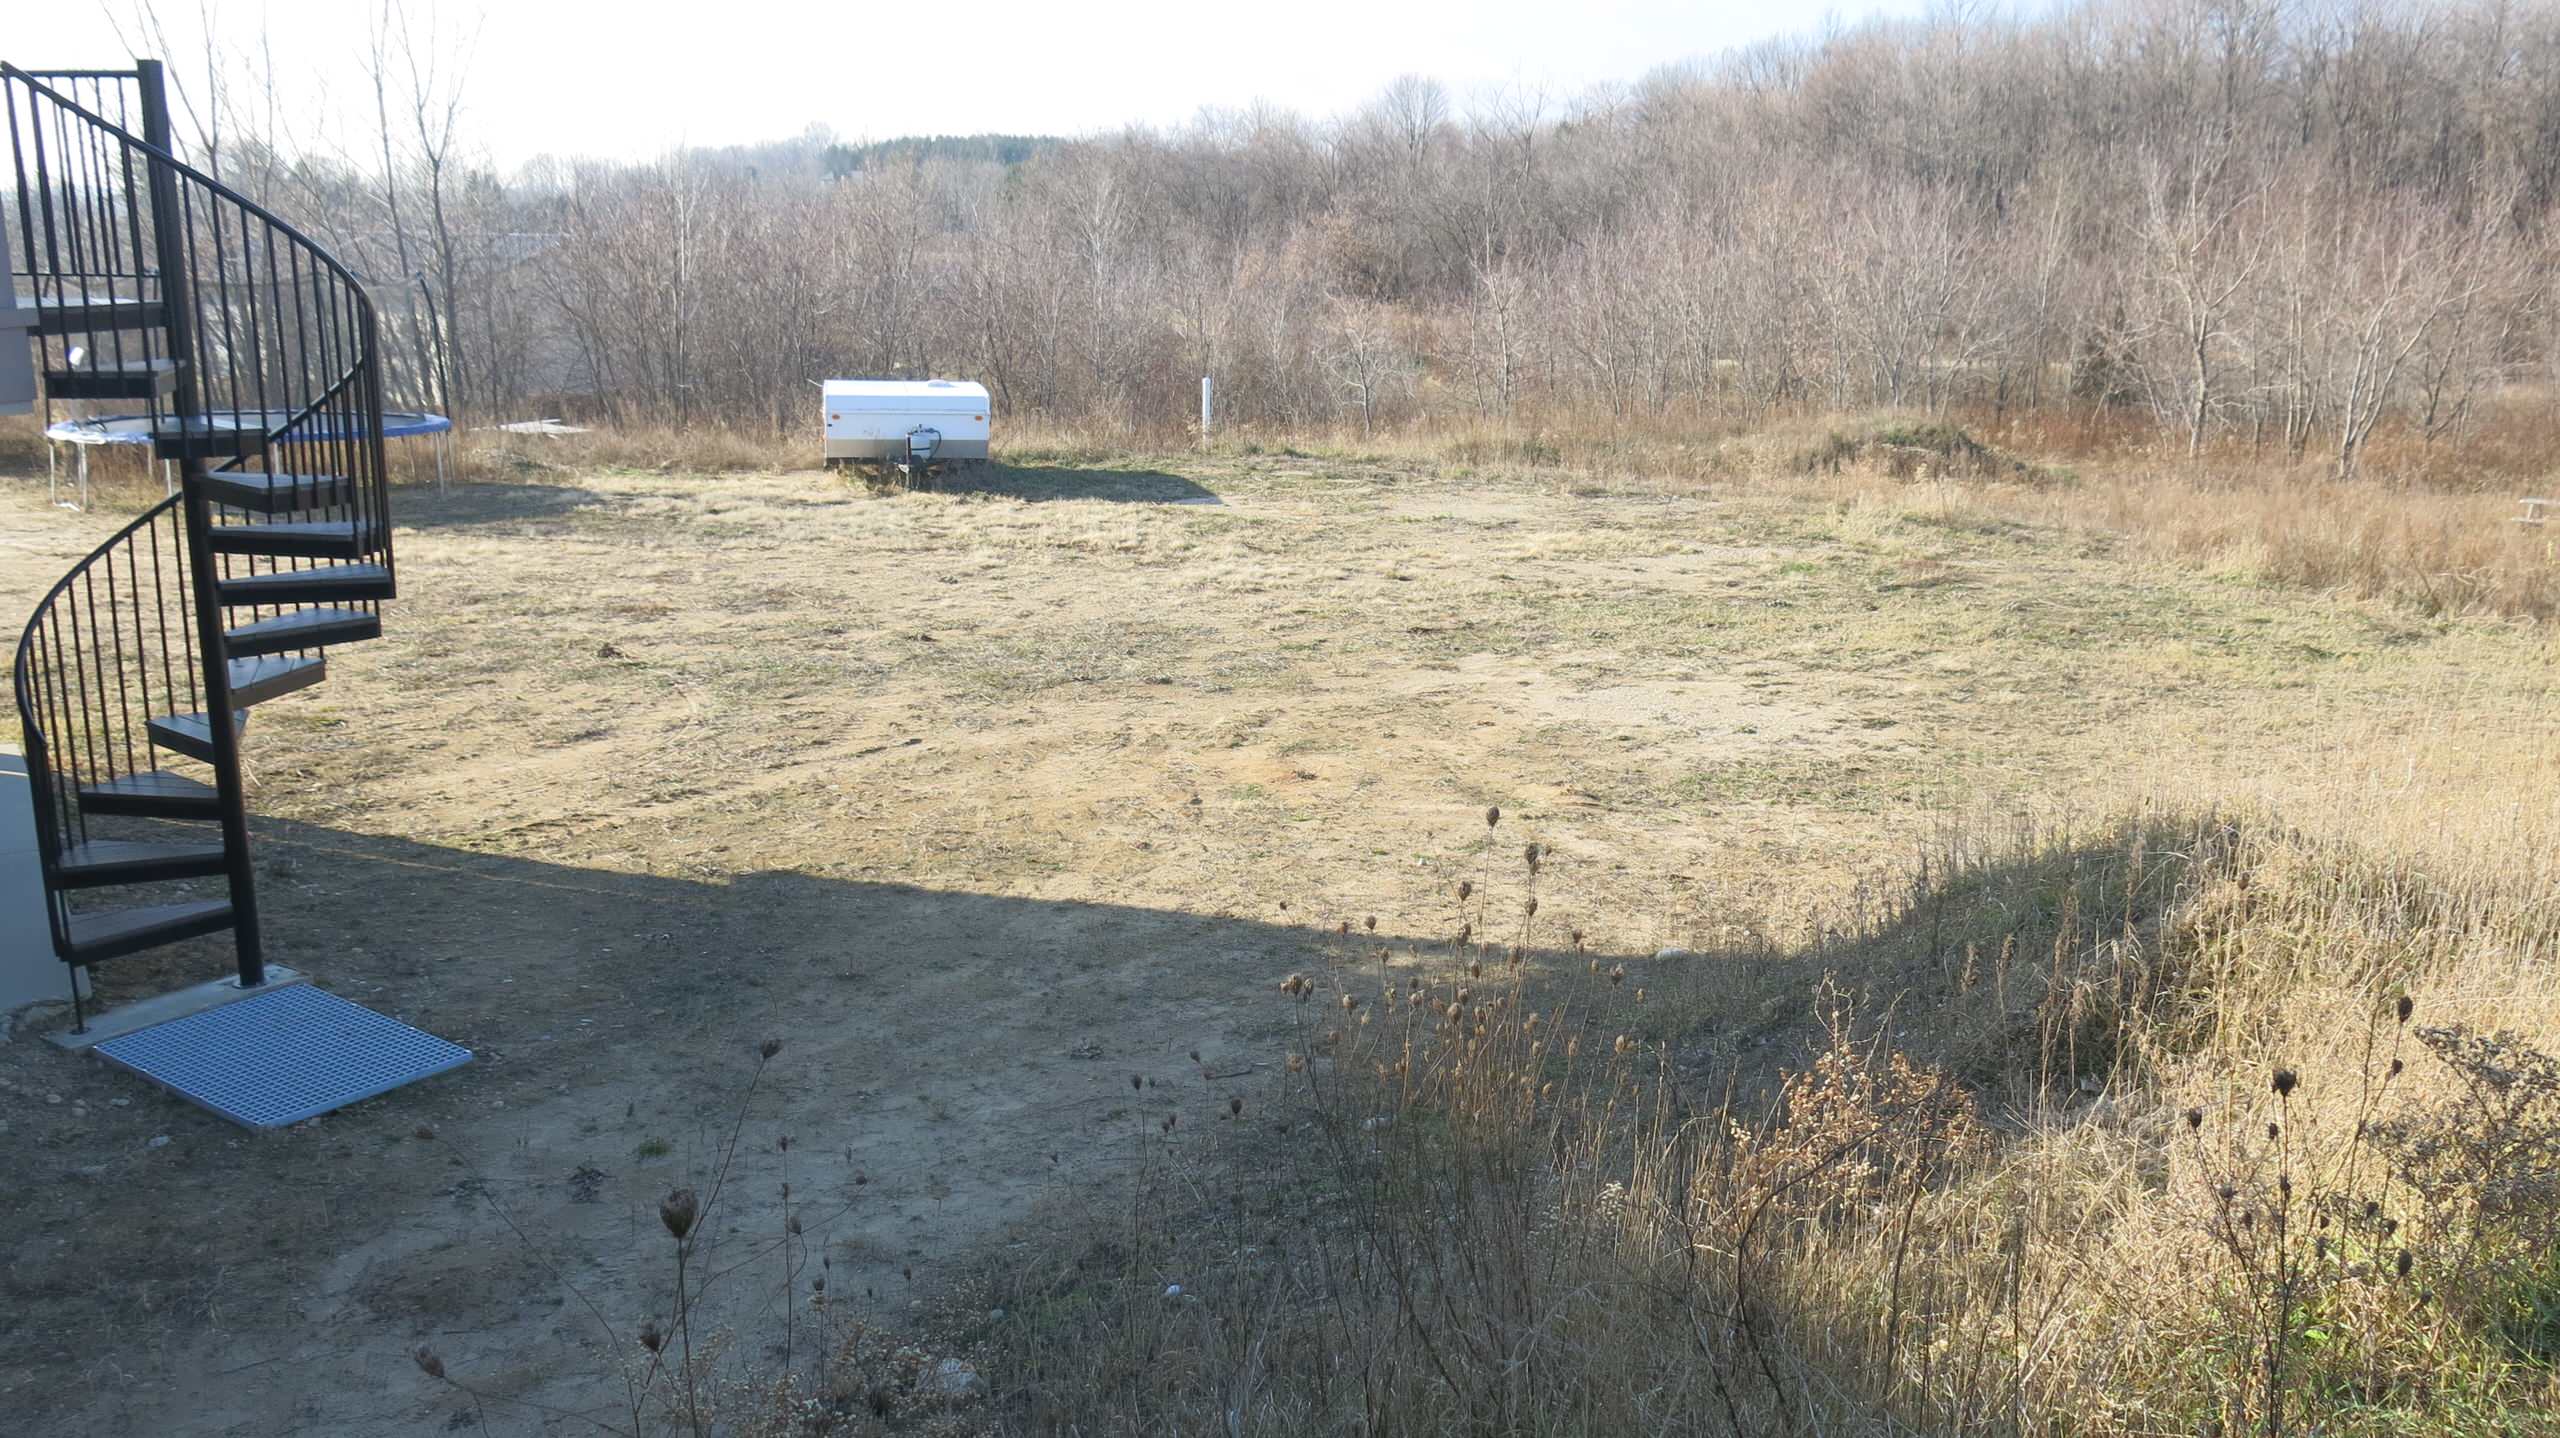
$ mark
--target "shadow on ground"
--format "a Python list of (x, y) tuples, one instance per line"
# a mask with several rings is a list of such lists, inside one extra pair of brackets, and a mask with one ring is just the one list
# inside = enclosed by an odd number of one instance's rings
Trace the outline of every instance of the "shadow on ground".
[[(16, 1179), (0, 1261), (0, 1386), (48, 1431), (416, 1433), (445, 1420), (453, 1399), (419, 1380), (409, 1349), (432, 1340), (455, 1370), (582, 1409), (601, 1397), (577, 1363), (586, 1295), (620, 1317), (657, 1312), (656, 1272), (632, 1268), (670, 1186), (703, 1186), (767, 1038), (783, 1045), (753, 1102), (727, 1245), (781, 1226), (772, 1194), (788, 1180), (840, 1291), (893, 1321), (972, 1256), (1029, 1228), (1043, 1203), (1123, 1190), (1133, 1128), (1180, 1116), (1179, 1143), (1208, 1142), (1240, 1095), (1256, 1115), (1285, 1100), (1302, 1012), (1275, 992), (1290, 971), (1320, 972), (1339, 937), (1303, 927), (1129, 905), (1055, 901), (776, 871), (690, 877), (593, 869), (253, 818), (268, 956), (337, 993), (473, 1049), (469, 1066), (280, 1132), (248, 1134), (94, 1058), (64, 1054), (34, 1035), (67, 1018), (38, 1010), (0, 1050), (0, 1091), (39, 1098), (10, 1108), (0, 1159)], [(102, 966), (98, 986), (107, 1005), (228, 973), (228, 941), (201, 940)], [(768, 1287), (740, 1290), (742, 1332), (779, 1322)], [(133, 902), (212, 896), (203, 882), (117, 896)]]
[(495, 524), (518, 524), (549, 519), (615, 503), (612, 498), (572, 483), (454, 482), (440, 489), (430, 480), (423, 483), (395, 485), (391, 503), (397, 525), (428, 530)]
[(1215, 493), (1187, 478), (1155, 470), (1109, 467), (1019, 466), (996, 462), (941, 477), (931, 486), (946, 493), (981, 494), (1035, 502), (1062, 500), (1096, 500), (1125, 503), (1214, 505), (1222, 502)]
[[(1275, 996), (1284, 974), (1337, 972), (1355, 992), (1389, 981), (1377, 952), (1448, 955), (1449, 935), (1369, 935), (1130, 905), (1048, 900), (782, 871), (692, 877), (592, 869), (271, 820), (254, 820), (270, 955), (339, 993), (474, 1049), (472, 1065), (281, 1133), (248, 1135), (129, 1075), (21, 1034), (0, 1046), (0, 1089), (45, 1100), (13, 1105), (0, 1156), (17, 1179), (0, 1267), (0, 1384), (62, 1431), (152, 1433), (201, 1418), (205, 1431), (406, 1433), (446, 1416), (406, 1355), (430, 1338), (453, 1367), (579, 1408), (597, 1401), (572, 1363), (586, 1297), (629, 1315), (662, 1301), (631, 1263), (669, 1186), (705, 1183), (765, 1039), (783, 1046), (751, 1109), (753, 1149), (728, 1233), (774, 1232), (777, 1177), (803, 1196), (839, 1291), (892, 1314), (998, 1242), (1032, 1242), (1043, 1205), (1125, 1191), (1133, 1125), (1189, 1144), (1293, 1099), (1281, 1060), (1323, 1016)], [(2012, 1051), (2028, 993), (1988, 1006), (1969, 957), (2037, 946), (2064, 890), (2090, 889), (2095, 852), (1974, 870), (1811, 952), (1770, 945), (1678, 956), (1537, 952), (1531, 962), (1578, 1013), (1595, 1013), (1627, 971), (1661, 996), (1632, 1020), (1688, 1070), (1766, 1076), (1802, 1060), (1811, 982), (1828, 974), (1865, 1019), (1925, 1010), (1969, 1039), (1925, 1048)], [(106, 967), (99, 985), (109, 1003), (227, 972), (228, 945), (202, 941)], [(761, 1291), (732, 1317), (744, 1331), (776, 1320)]]

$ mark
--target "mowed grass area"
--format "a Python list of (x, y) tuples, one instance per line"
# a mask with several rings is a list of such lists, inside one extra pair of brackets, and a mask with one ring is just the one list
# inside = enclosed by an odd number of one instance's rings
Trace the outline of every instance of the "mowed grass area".
[[(643, 1207), (685, 1171), (657, 1140), (716, 1106), (768, 1031), (805, 1070), (749, 1117), (804, 1138), (790, 1181), (849, 1204), (819, 1245), (877, 1320), (930, 1291), (993, 1388), (971, 1419), (1039, 1431), (1938, 1431), (2188, 1432), (2354, 1410), (2417, 1431), (2511, 1431), (2547, 1394), (2529, 1276), (2539, 1231), (2473, 1200), (2531, 1177), (2540, 1090), (2512, 1118), (2475, 1178), (2354, 1142), (2380, 1064), (2404, 1059), (2384, 1098), (2414, 1136), (2474, 1087), (2390, 1015), (2560, 1050), (2549, 975), (2560, 770), (2551, 631), (2532, 621), (2273, 583), (2102, 531), (2028, 520), (1965, 482), (1852, 471), (1789, 487), (1342, 452), (1133, 454), (1059, 447), (930, 491), (879, 495), (825, 474), (574, 468), (397, 494), (403, 598), (322, 689), (259, 709), (251, 732), (272, 926), (286, 961), (364, 984), (505, 1059), (330, 1122), (398, 1149), (421, 1111), (565, 1246), (568, 1275), (656, 1310), (625, 1259), (643, 1240), (545, 1193), (577, 1159)], [(44, 1324), (216, 1370), (276, 1352), (341, 1289), (399, 1278), (404, 1204), (471, 1233), (436, 1262), (521, 1286), (505, 1226), (460, 1218), (434, 1169), (396, 1163), (280, 1216), (315, 1251), (374, 1255), (307, 1272), (274, 1258), (245, 1300), (220, 1249), (141, 1245), (154, 1300), (125, 1306), (45, 1243), (154, 1202), (144, 1172), (29, 1201), (18, 1285)], [(602, 1370), (555, 1325), (480, 1305), (442, 1360), (462, 1377), (558, 1351), (513, 1389), (575, 1406)], [(26, 603), (115, 518), (46, 510), (38, 481), (10, 490), (0, 583)], [(2265, 1214), (2277, 1172), (2339, 1225), (2373, 1201), (2427, 1242), (2328, 1241), (2308, 1208), (2273, 1249), (2217, 1193)], [(97, 1119), (29, 1118), (5, 1140), (46, 1156), (172, 1120), (94, 1101)], [(331, 1417), (448, 1416), (436, 1389), (373, 1373)], [(193, 1179), (250, 1201), (290, 1156), (215, 1146)], [(424, 1318), (377, 1305), (346, 1350), (401, 1366)], [(112, 997), (193, 977), (220, 959), (185, 950), (101, 976)], [(535, 902), (575, 885), (646, 895), (630, 920)], [(192, 1336), (218, 1295), (233, 1327)]]
[[(1098, 457), (1078, 452), (924, 493), (881, 498), (815, 475), (596, 474), (565, 485), (465, 488), (406, 553), (415, 637), (399, 638), (410, 699), (510, 676), (476, 697), (489, 735), (519, 724), (581, 752), (527, 763), (545, 775), (608, 762), (622, 778), (705, 804), (739, 784), (761, 791), (894, 731), (996, 758), (1014, 730), (1134, 723), (1151, 753), (1141, 776), (1093, 776), (1096, 803), (1176, 787), (1318, 832), (1333, 856), (1410, 856), (1419, 834), (1368, 844), (1355, 831), (1435, 819), (1503, 800), (1658, 856), (1617, 870), (1610, 918), (1633, 948), (1691, 938), (1649, 886), (1661, 870), (1695, 869), (1722, 922), (1798, 925), (1865, 873), (1898, 867), (1947, 815), (1989, 807), (2095, 815), (2159, 785), (2221, 770), (2257, 789), (2290, 778), (2304, 797), (2333, 793), (2341, 744), (2383, 753), (2403, 737), (2460, 725), (2465, 766), (2538, 765), (2552, 644), (2540, 626), (2336, 596), (2155, 558), (2125, 538), (1985, 514), (1960, 483), (1859, 487), (1821, 498), (1346, 457), (1255, 455)], [(1298, 863), (1299, 881), (1390, 895), (1405, 885)], [(1248, 863), (1307, 834), (1236, 835)], [(1033, 749), (996, 762), (1036, 769), (1068, 757)], [(498, 796), (534, 808), (541, 783)], [(563, 605), (555, 581), (573, 574), (579, 603)], [(364, 701), (331, 692), (313, 710)]]

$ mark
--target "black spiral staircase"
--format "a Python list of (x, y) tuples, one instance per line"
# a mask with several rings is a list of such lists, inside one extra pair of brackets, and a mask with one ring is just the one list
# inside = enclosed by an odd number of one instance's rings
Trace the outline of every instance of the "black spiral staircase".
[[(396, 594), (382, 433), (383, 386), (374, 307), (353, 274), (296, 228), (175, 156), (161, 67), (144, 61), (129, 71), (0, 71), (14, 186), (6, 198), (14, 288), (32, 315), (47, 408), (99, 401), (147, 415), (153, 448), (179, 475), (174, 493), (133, 520), (64, 575), (38, 603), (16, 648), (14, 677), (54, 952), (75, 970), (192, 937), (230, 932), (243, 989), (266, 983), (246, 818), (240, 736), (254, 706), (323, 680), (329, 647), (378, 636), (381, 604)], [(72, 986), (77, 1022), (87, 1025), (77, 973)]]

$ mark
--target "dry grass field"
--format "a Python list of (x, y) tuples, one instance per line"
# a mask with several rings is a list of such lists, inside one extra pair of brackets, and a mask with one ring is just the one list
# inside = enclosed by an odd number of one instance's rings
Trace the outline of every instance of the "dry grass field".
[[(0, 1403), (47, 1433), (365, 1434), (683, 1430), (684, 1409), (628, 1405), (641, 1325), (674, 1317), (665, 1194), (720, 1189), (690, 1262), (717, 1277), (688, 1334), (730, 1431), (2225, 1432), (2331, 1414), (2329, 1431), (2529, 1432), (2560, 1338), (2560, 1254), (2543, 1213), (2560, 1138), (2560, 1001), (2552, 998), (2560, 786), (2553, 634), (2533, 617), (2551, 581), (2504, 528), (2479, 540), (2517, 573), (2469, 603), (2309, 571), (2243, 536), (2182, 544), (2052, 480), (1937, 474), (1866, 450), (1779, 485), (1717, 463), (1584, 465), (1439, 442), (1381, 453), (1041, 451), (934, 492), (875, 494), (828, 476), (483, 458), (472, 483), (399, 492), (401, 600), (324, 688), (259, 708), (248, 733), (263, 901), (273, 957), (477, 1051), (470, 1068), (282, 1133), (252, 1137), (20, 1030), (0, 1046)], [(0, 488), (0, 612), (19, 613), (120, 515), (49, 508), (39, 475)], [(100, 973), (110, 998), (217, 973), (219, 952), (181, 949)], [(2464, 536), (2504, 513), (2450, 502), (2394, 532)], [(934, 1363), (975, 1362), (986, 1396), (936, 1401)]]

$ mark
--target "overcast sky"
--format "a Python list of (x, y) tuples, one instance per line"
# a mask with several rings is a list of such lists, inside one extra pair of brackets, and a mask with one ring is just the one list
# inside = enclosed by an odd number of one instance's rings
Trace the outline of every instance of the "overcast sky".
[[(535, 0), (406, 0), (418, 24), (432, 14), (448, 33), (476, 36), (467, 89), (469, 137), (504, 167), (541, 153), (638, 157), (681, 143), (716, 144), (785, 137), (821, 122), (845, 138), (984, 131), (1065, 134), (1184, 122), (1205, 107), (1237, 108), (1261, 99), (1319, 117), (1354, 107), (1404, 72), (1440, 79), (1459, 100), (1488, 89), (1523, 86), (1561, 102), (1604, 82), (1628, 82), (1665, 63), (1872, 15), (1918, 13), (1925, 0), (1854, 0), (1825, 10), (1771, 0), (1425, 0), (1283, 0), (1262, 4), (1047, 0), (836, 0), (630, 0), (612, 5)], [(156, 0), (181, 42), (194, 44), (200, 3), (229, 42), (246, 49), (268, 36), (289, 114), (325, 146), (325, 92), (345, 106), (364, 85), (358, 61), (380, 0)], [(29, 69), (122, 65), (116, 17), (130, 16), (135, 0), (21, 0), (7, 25), (7, 59)]]

